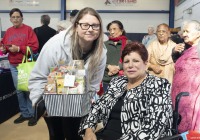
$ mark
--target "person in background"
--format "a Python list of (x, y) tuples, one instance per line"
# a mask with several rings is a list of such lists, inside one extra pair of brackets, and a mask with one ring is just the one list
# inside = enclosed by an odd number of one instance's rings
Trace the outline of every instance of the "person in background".
[(168, 79), (170, 83), (172, 83), (174, 72), (174, 62), (173, 62), (171, 54), (172, 54), (172, 50), (176, 45), (177, 44), (170, 40), (170, 29), (168, 25), (164, 23), (163, 23), (157, 26), (157, 39), (150, 43), (147, 49), (149, 54), (148, 67), (149, 73), (160, 77)]
[[(94, 9), (87, 7), (80, 11), (74, 20), (72, 27), (67, 30), (61, 32), (53, 37), (44, 45), (43, 50), (38, 58), (34, 68), (30, 76), (29, 84), (29, 88), (31, 93), (30, 98), (34, 106), (35, 103), (42, 94), (47, 83), (47, 77), (50, 72), (50, 68), (53, 67), (59, 66), (59, 62), (62, 61), (67, 64), (74, 60), (84, 60), (85, 64), (86, 76), (86, 88), (85, 92), (90, 95), (90, 98), (84, 100), (83, 102), (88, 106), (92, 104), (91, 100), (99, 90), (99, 85), (102, 79), (104, 71), (106, 64), (106, 50), (103, 43), (103, 30), (101, 17), (99, 15)], [(78, 129), (80, 125), (81, 117), (54, 117), (48, 116), (44, 118), (48, 127), (50, 136), (50, 140), (81, 140), (82, 138), (78, 134)], [(83, 108), (85, 114), (89, 113), (87, 108)]]
[(57, 33), (59, 33), (61, 31), (65, 30), (71, 26), (72, 25), (70, 21), (66, 20), (62, 20), (58, 22), (57, 25)]
[(107, 29), (110, 35), (108, 41), (104, 42), (107, 49), (107, 59), (106, 68), (104, 74), (103, 81), (102, 79), (103, 84), (103, 88), (104, 92), (106, 91), (110, 81), (113, 77), (120, 75), (123, 75), (122, 67), (121, 54), (126, 44), (131, 41), (127, 39), (123, 24), (119, 21), (118, 20), (114, 20), (107, 25)]
[(75, 9), (71, 11), (70, 14), (70, 19), (68, 20), (63, 20), (58, 22), (57, 25), (57, 33), (59, 33), (59, 32), (67, 29), (70, 28), (71, 25), (73, 24), (75, 16), (76, 16), (79, 11), (80, 10)]
[[(4, 54), (9, 53), (8, 57), (10, 64), (10, 68), (15, 88), (17, 89), (18, 75), (18, 73), (17, 68), (18, 64), (22, 63), (22, 59), (26, 51), (28, 45), (31, 48), (34, 53), (37, 53), (38, 47), (38, 42), (37, 37), (33, 30), (30, 26), (23, 24), (23, 15), (20, 9), (16, 8), (14, 8), (9, 12), (10, 18), (11, 23), (12, 21), (13, 26), (7, 29), (3, 38), (1, 42), (0, 47), (1, 50)], [(34, 110), (33, 110), (31, 101), (29, 97), (29, 92), (25, 92), (17, 90), (16, 89), (19, 105), (20, 113), (21, 113), (20, 117), (15, 120), (14, 121), (15, 125), (23, 122), (29, 119), (28, 124), (30, 126), (35, 125), (36, 123), (33, 117), (34, 113)]]
[(154, 33), (154, 27), (153, 26), (149, 26), (148, 29), (148, 34), (143, 37), (142, 42), (145, 46), (145, 47), (149, 47), (148, 46), (151, 42), (157, 38), (157, 37)]
[[(124, 76), (114, 77), (111, 81), (106, 92), (92, 107), (89, 113), (83, 120), (80, 126), (79, 134), (83, 136), (83, 140), (156, 140), (163, 137), (172, 135), (171, 128), (172, 128), (173, 116), (172, 103), (170, 93), (170, 83), (166, 79), (157, 77), (150, 74), (146, 72), (147, 67), (148, 53), (145, 47), (142, 43), (137, 42), (133, 42), (127, 45), (122, 52), (121, 58), (123, 63)], [(99, 121), (102, 121), (104, 126), (102, 130), (98, 132), (94, 132), (96, 126)]]
[(73, 22), (75, 17), (79, 11), (80, 10), (75, 9), (71, 11), (70, 14), (70, 22), (74, 23)]
[(183, 36), (184, 42), (190, 46), (189, 48), (185, 48), (184, 45), (178, 45), (174, 48), (173, 53), (181, 53), (181, 55), (177, 60), (175, 64), (175, 73), (172, 86), (172, 97), (173, 105), (175, 105), (175, 99), (178, 93), (183, 92), (189, 92), (189, 96), (186, 96), (182, 97), (179, 103), (179, 113), (181, 116), (181, 121), (178, 127), (178, 129), (180, 133), (185, 132), (189, 130), (200, 130), (200, 120), (199, 122), (200, 114), (200, 79), (200, 26), (200, 22), (193, 20), (191, 21), (184, 22), (182, 30), (183, 30)]
[(50, 22), (50, 18), (49, 15), (42, 15), (41, 18), (41, 22), (42, 26), (35, 28), (34, 27), (34, 31), (36, 34), (39, 42), (39, 46), (38, 53), (40, 53), (42, 49), (42, 48), (47, 41), (56, 34), (56, 30), (50, 27), (49, 26)]
[(171, 36), (171, 40), (177, 44), (182, 43), (184, 43), (183, 34), (181, 30), (180, 31), (179, 30), (177, 34)]

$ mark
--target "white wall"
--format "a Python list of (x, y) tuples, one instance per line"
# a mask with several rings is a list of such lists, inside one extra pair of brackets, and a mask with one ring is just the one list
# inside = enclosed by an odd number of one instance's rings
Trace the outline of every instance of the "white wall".
[[(156, 26), (161, 23), (169, 23), (169, 14), (167, 13), (159, 13), (161, 14), (155, 13), (100, 13), (100, 14), (102, 18), (104, 27), (104, 31), (106, 31), (106, 25), (113, 20), (120, 20), (124, 25), (125, 29), (127, 33), (146, 33), (147, 31), (147, 27), (150, 25), (157, 27)], [(171, 0), (137, 0), (137, 2), (131, 5), (114, 5), (116, 4), (106, 5), (104, 4), (106, 0), (65, 0), (67, 1), (66, 5), (66, 9), (68, 10), (79, 9), (79, 10), (85, 7), (91, 7), (97, 10), (169, 10), (169, 1)], [(35, 0), (39, 2), (39, 6), (29, 6), (25, 5), (19, 6), (9, 4), (9, 0), (0, 0), (0, 10), (9, 10), (15, 7), (17, 7), (21, 9), (22, 10), (60, 10), (60, 0)], [(24, 17), (24, 23), (31, 26), (33, 28), (40, 26), (40, 16), (43, 14), (48, 14), (46, 13), (23, 13)], [(12, 25), (9, 20), (9, 13), (0, 13), (0, 17), (2, 22), (2, 30), (4, 31)], [(50, 26), (56, 29), (56, 24), (60, 19), (60, 13), (49, 13), (51, 20)], [(67, 15), (67, 19), (69, 17), (68, 13)], [(112, 1), (114, 0), (109, 0)]]
[[(56, 10), (60, 10), (60, 0), (35, 0), (39, 2), (39, 5), (37, 6), (28, 6), (24, 4), (13, 4), (9, 2), (11, 0), (0, 0), (0, 10), (11, 10), (11, 9), (16, 7), (20, 9), (21, 10)], [(56, 29), (56, 25), (57, 23), (60, 19), (60, 13), (23, 13), (24, 21), (22, 22), (32, 27), (33, 28), (40, 26), (41, 26), (40, 19), (41, 15), (46, 14), (47, 14), (51, 17), (51, 21), (49, 26), (50, 26), (55, 29)], [(8, 28), (12, 26), (12, 23), (10, 22), (9, 13), (0, 13), (0, 16), (2, 24), (2, 30), (4, 31)], [(22, 1), (24, 0), (20, 0)]]
[[(200, 23), (200, 13), (199, 15), (200, 9), (199, 11), (200, 7), (200, 0), (187, 0), (185, 1), (181, 4), (176, 7), (175, 8), (175, 27), (181, 27), (182, 22), (185, 20), (198, 20)], [(191, 14), (187, 13), (189, 12), (188, 9), (191, 9), (192, 11), (192, 13)]]
[[(169, 15), (168, 13), (164, 14), (158, 14), (152, 13), (154, 14), (146, 13), (100, 13), (101, 16), (103, 21), (104, 27), (104, 31), (106, 31), (106, 25), (113, 20), (120, 20), (123, 24), (127, 33), (145, 33), (147, 32), (147, 28), (150, 24), (151, 25), (155, 27), (159, 24), (162, 23), (169, 23)], [(67, 9), (81, 9), (85, 7), (91, 7), (97, 10), (169, 10), (169, 0), (137, 0), (137, 2), (136, 3), (129, 6), (127, 5), (113, 5), (115, 4), (110, 5), (106, 5), (104, 4), (106, 0), (77, 0), (74, 2), (75, 0), (67, 0)]]
[(106, 25), (113, 20), (120, 20), (123, 24), (126, 32), (129, 33), (146, 33), (147, 31), (147, 27), (150, 25), (154, 26), (156, 28), (157, 25), (161, 23), (167, 23), (167, 25), (169, 21), (168, 18), (169, 18), (168, 14), (146, 14), (140, 13), (142, 14), (136, 13), (118, 13), (116, 14), (110, 13), (108, 14), (100, 14), (102, 18), (104, 27), (104, 31), (108, 31), (106, 29)]
[[(105, 1), (107, 0), (67, 0), (67, 9), (81, 9), (85, 7), (91, 7), (97, 10), (169, 10), (169, 0), (136, 0), (138, 1), (130, 6), (126, 5), (127, 4), (121, 5), (115, 5), (113, 4), (109, 5), (105, 5)], [(111, 2), (117, 0), (110, 0)]]
[[(50, 14), (46, 13), (23, 13), (23, 18), (24, 16), (23, 20), (24, 18), (23, 23), (24, 23), (32, 27), (33, 28), (40, 26), (41, 26), (40, 19), (41, 15), (46, 14), (48, 14), (51, 18), (51, 20), (49, 26), (55, 29), (56, 29), (56, 25), (57, 23), (60, 19), (60, 14), (58, 13), (48, 13)], [(1, 19), (2, 23), (2, 30), (5, 31), (6, 31), (6, 29), (12, 26), (12, 23), (10, 22), (9, 13), (0, 13), (0, 16), (2, 20)]]

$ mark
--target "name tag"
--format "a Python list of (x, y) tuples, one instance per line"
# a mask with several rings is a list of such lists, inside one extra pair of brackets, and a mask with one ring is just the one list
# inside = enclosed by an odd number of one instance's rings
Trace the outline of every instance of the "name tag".
[(64, 82), (64, 86), (69, 87), (74, 87), (75, 79), (75, 75), (65, 75)]

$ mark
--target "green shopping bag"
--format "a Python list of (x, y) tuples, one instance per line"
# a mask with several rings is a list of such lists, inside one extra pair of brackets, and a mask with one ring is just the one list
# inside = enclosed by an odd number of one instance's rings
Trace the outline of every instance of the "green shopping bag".
[(29, 62), (28, 59), (28, 54), (31, 54), (31, 58), (33, 58), (33, 55), (32, 50), (31, 52), (30, 47), (27, 47), (26, 53), (23, 58), (22, 63), (17, 66), (18, 74), (18, 82), (17, 89), (21, 91), (29, 91), (28, 86), (29, 77), (32, 70), (35, 64), (35, 61), (34, 63), (33, 59)]

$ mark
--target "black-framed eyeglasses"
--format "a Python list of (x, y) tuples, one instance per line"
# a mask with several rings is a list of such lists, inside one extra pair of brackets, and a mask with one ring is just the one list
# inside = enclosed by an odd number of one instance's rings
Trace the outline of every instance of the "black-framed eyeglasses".
[(82, 30), (88, 30), (91, 26), (93, 30), (99, 30), (100, 28), (100, 24), (93, 24), (91, 25), (87, 23), (76, 23), (79, 24)]

